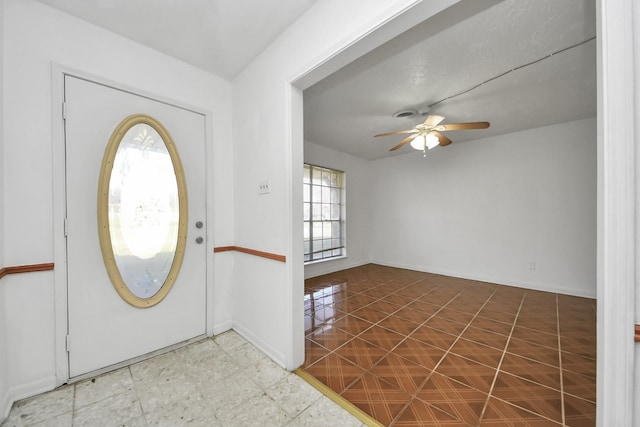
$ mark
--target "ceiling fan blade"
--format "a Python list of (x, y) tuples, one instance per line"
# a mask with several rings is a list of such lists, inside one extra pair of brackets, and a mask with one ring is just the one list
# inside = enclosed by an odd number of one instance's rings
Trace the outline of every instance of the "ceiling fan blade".
[(406, 144), (410, 142), (418, 136), (420, 134), (414, 134), (416, 135), (411, 135), (407, 137), (402, 140), (396, 145), (389, 150), (390, 151), (394, 151), (400, 148)]
[(438, 115), (430, 115), (425, 119), (424, 124), (425, 126), (432, 127), (437, 125), (443, 121), (445, 117)]
[(447, 124), (439, 126), (438, 129), (440, 131), (465, 130), (474, 129), (485, 129), (490, 126), (490, 122), (469, 122), (467, 123), (459, 123)]
[(412, 130), (406, 130), (391, 132), (374, 135), (374, 137), (386, 136), (402, 134), (418, 132), (418, 130), (414, 129), (410, 129)]
[(440, 142), (439, 146), (446, 146), (452, 143), (452, 142), (450, 139), (439, 132), (435, 131), (432, 131), (431, 133), (436, 135), (438, 138)]

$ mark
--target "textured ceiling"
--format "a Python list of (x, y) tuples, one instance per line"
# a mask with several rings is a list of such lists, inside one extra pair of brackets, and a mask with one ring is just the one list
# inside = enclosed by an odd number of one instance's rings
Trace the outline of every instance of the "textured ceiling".
[(235, 76), (293, 22), (318, 0), (94, 0), (38, 0), (41, 2), (81, 19), (167, 54), (227, 79), (231, 79)]
[[(595, 0), (465, 0), (399, 36), (304, 91), (305, 140), (368, 159), (411, 152), (409, 145), (391, 154), (388, 150), (402, 137), (372, 138), (373, 134), (411, 128), (425, 118), (393, 119), (393, 112), (431, 106), (431, 113), (446, 116), (444, 123), (471, 121), (490, 121), (492, 126), (487, 130), (447, 132), (455, 144), (477, 138), (596, 116), (596, 49)], [(230, 80), (317, 0), (82, 0), (38, 0), (46, 4)]]
[[(490, 121), (491, 127), (485, 130), (447, 132), (448, 136), (456, 143), (484, 137), (589, 117), (596, 116), (596, 49), (595, 0), (506, 0), (452, 25), (442, 27), (442, 17), (435, 16), (378, 48), (304, 91), (305, 140), (368, 159), (376, 159), (395, 154), (405, 154), (412, 151), (408, 145), (391, 154), (387, 150), (401, 140), (403, 136), (372, 138), (373, 134), (410, 128), (423, 121), (424, 117), (397, 119), (391, 117), (395, 111), (431, 106), (431, 113), (446, 116), (444, 123), (474, 121)], [(471, 91), (433, 105), (439, 101), (480, 85)]]

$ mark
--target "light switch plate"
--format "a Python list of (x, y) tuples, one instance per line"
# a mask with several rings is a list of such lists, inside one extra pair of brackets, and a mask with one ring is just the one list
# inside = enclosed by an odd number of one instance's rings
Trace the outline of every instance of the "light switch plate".
[(264, 181), (262, 181), (259, 183), (258, 194), (261, 195), (269, 194), (270, 192), (270, 181), (266, 180)]

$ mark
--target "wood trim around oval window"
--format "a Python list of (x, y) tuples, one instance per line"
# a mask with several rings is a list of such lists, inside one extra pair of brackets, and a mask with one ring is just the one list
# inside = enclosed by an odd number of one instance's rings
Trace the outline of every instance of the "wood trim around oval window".
[[(114, 130), (105, 149), (99, 177), (98, 196), (98, 232), (103, 259), (109, 278), (116, 291), (124, 301), (135, 307), (146, 308), (156, 305), (168, 294), (176, 280), (183, 261), (186, 246), (188, 222), (188, 207), (186, 181), (183, 166), (172, 138), (169, 133), (159, 121), (147, 115), (141, 114), (134, 114), (123, 119)], [(166, 279), (158, 291), (152, 296), (148, 298), (141, 298), (137, 296), (128, 288), (121, 275), (115, 259), (110, 232), (109, 211), (109, 186), (116, 153), (125, 134), (132, 128), (139, 124), (145, 124), (153, 128), (160, 136), (171, 158), (177, 183), (179, 206), (179, 215), (177, 243), (172, 264)]]

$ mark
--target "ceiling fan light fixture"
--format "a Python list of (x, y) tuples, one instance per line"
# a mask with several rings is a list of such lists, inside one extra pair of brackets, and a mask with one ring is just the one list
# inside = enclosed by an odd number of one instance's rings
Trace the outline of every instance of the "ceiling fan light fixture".
[(444, 119), (444, 116), (438, 115), (428, 115), (424, 122), (415, 126), (411, 129), (407, 129), (377, 134), (373, 136), (376, 137), (412, 134), (405, 137), (388, 151), (394, 151), (409, 143), (414, 149), (421, 150), (426, 154), (426, 150), (431, 149), (437, 146), (447, 146), (453, 142), (440, 132), (459, 130), (484, 129), (490, 127), (490, 122), (476, 122), (440, 124)]
[(425, 138), (427, 149), (431, 149), (439, 145), (440, 141), (438, 137), (434, 134), (432, 133), (428, 133)]
[(417, 137), (413, 139), (410, 143), (411, 147), (415, 149), (415, 150), (419, 150), (421, 151), (425, 150), (426, 144), (426, 139), (424, 135), (418, 135)]
[(432, 133), (425, 135), (419, 135), (412, 140), (410, 144), (412, 148), (422, 151), (429, 150), (439, 145), (440, 141), (438, 137)]

